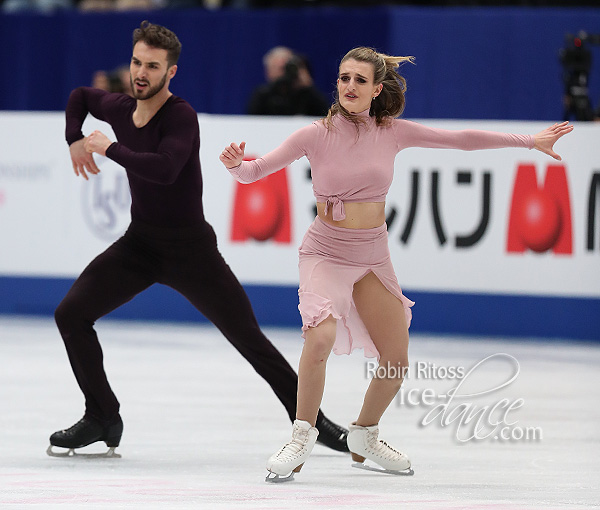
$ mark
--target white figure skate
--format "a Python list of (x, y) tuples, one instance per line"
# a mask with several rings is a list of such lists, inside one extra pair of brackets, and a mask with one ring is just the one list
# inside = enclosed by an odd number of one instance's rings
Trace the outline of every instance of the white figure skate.
[[(384, 473), (398, 475), (413, 475), (414, 471), (412, 470), (410, 461), (406, 455), (393, 448), (384, 441), (378, 439), (378, 426), (363, 427), (352, 424), (349, 427), (349, 433), (347, 438), (348, 446), (354, 461), (353, 467)], [(379, 465), (382, 468), (368, 466), (364, 464), (365, 459), (369, 459)]]
[(311, 426), (308, 422), (300, 420), (295, 420), (293, 426), (292, 435), (292, 439), (277, 452), (268, 459), (266, 467), (269, 472), (265, 480), (268, 482), (284, 482), (293, 480), (294, 474), (300, 471), (304, 463), (309, 456), (315, 444), (319, 432), (316, 428)]

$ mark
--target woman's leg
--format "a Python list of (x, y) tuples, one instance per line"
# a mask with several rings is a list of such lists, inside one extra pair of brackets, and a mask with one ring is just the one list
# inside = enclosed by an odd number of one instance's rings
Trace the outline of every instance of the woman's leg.
[(356, 424), (365, 427), (377, 424), (385, 411), (399, 390), (402, 383), (404, 373), (408, 366), (408, 344), (409, 340), (408, 331), (404, 308), (401, 301), (387, 289), (374, 273), (370, 272), (354, 285), (353, 296), (356, 308), (380, 355), (379, 366), (385, 368), (385, 376), (380, 378), (373, 378), (366, 392), (363, 405)]
[(335, 341), (336, 320), (330, 315), (316, 326), (308, 329), (305, 335), (305, 341), (300, 361), (298, 375), (297, 414), (293, 426), (291, 440), (267, 460), (267, 469), (270, 473), (266, 480), (278, 481), (282, 475), (288, 475), (287, 479), (291, 479), (294, 472), (299, 472), (313, 449), (318, 433), (315, 427), (324, 388), (326, 362)]
[(296, 418), (308, 422), (314, 427), (316, 423), (317, 415), (321, 402), (324, 390), (326, 369), (326, 363), (335, 341), (337, 321), (330, 315), (315, 327), (311, 327), (306, 331), (304, 344), (299, 364), (298, 375), (298, 389)]

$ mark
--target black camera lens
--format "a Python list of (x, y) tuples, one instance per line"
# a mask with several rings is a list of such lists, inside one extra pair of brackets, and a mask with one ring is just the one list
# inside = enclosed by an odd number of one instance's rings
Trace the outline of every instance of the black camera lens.
[(285, 77), (290, 81), (295, 81), (298, 77), (299, 68), (299, 64), (298, 59), (292, 58), (286, 63), (285, 68)]

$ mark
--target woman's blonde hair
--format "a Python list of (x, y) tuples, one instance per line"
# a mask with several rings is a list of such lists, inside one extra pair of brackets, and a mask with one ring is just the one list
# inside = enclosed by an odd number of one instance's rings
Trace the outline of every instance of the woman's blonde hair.
[[(407, 62), (414, 63), (414, 57), (390, 56), (367, 47), (358, 47), (351, 50), (342, 58), (340, 65), (346, 61), (351, 59), (361, 62), (369, 63), (374, 67), (374, 85), (384, 84), (381, 92), (371, 103), (369, 115), (375, 117), (378, 126), (387, 124), (392, 119), (397, 117), (403, 112), (405, 105), (406, 80), (397, 71), (401, 63)], [(324, 120), (327, 127), (331, 128), (334, 115), (339, 114), (358, 125), (362, 118), (352, 114), (340, 104), (337, 89), (335, 101)]]

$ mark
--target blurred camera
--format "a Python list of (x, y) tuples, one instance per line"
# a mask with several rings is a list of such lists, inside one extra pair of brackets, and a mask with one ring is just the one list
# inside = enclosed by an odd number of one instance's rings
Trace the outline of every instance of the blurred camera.
[(563, 80), (565, 87), (565, 103), (564, 120), (568, 120), (573, 115), (577, 121), (586, 121), (593, 120), (594, 116), (592, 105), (589, 96), (588, 81), (592, 63), (592, 55), (587, 45), (600, 44), (600, 34), (590, 34), (581, 30), (577, 35), (566, 34), (565, 38), (566, 46), (559, 51), (560, 61), (563, 67)]
[(294, 83), (298, 78), (300, 68), (302, 64), (301, 60), (297, 57), (292, 57), (285, 65), (284, 75), (284, 79), (290, 83)]

